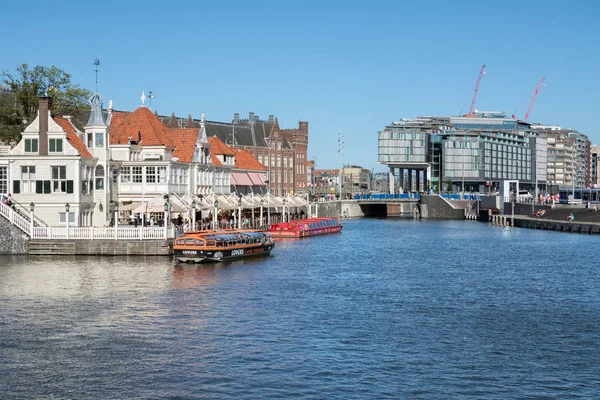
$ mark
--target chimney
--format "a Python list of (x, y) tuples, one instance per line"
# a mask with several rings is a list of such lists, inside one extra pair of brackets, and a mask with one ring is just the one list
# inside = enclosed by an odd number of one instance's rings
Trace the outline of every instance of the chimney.
[(254, 121), (254, 112), (250, 112), (249, 115), (249, 121), (252, 122)]
[(234, 113), (234, 117), (233, 122), (235, 124), (239, 123), (239, 113)]
[(52, 98), (44, 96), (39, 98), (39, 108), (38, 106), (39, 114), (39, 155), (48, 156), (48, 130), (49, 122), (48, 117), (52, 107)]
[(274, 122), (274, 115), (270, 114), (272, 115), (269, 115), (268, 120), (270, 122)]

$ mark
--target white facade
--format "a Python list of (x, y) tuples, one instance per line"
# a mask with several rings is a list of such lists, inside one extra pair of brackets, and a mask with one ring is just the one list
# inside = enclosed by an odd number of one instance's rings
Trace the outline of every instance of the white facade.
[(167, 194), (182, 197), (187, 193), (197, 195), (230, 194), (230, 172), (234, 165), (234, 156), (220, 157), (223, 166), (212, 166), (208, 142), (203, 123), (197, 138), (192, 162), (184, 162), (173, 156), (176, 147), (166, 144), (149, 146), (132, 140), (127, 143), (111, 144), (110, 129), (104, 120), (100, 95), (96, 94), (90, 100), (92, 111), (83, 132), (78, 131), (67, 119), (52, 119), (50, 109), (47, 113), (47, 131), (48, 151), (47, 155), (40, 151), (40, 140), (46, 136), (40, 135), (40, 115), (23, 131), (21, 141), (10, 151), (3, 147), (0, 156), (0, 194), (11, 194), (17, 208), (23, 213), (30, 213), (30, 203), (34, 204), (35, 217), (39, 225), (56, 226), (65, 226), (67, 222), (66, 206), (69, 207), (69, 226), (106, 226), (114, 217), (114, 209), (117, 204), (146, 201)]

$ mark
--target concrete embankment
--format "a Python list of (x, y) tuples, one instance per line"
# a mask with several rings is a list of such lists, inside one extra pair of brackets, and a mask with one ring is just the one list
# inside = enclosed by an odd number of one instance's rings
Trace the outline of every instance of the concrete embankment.
[[(524, 215), (514, 215), (514, 226), (522, 228), (532, 229), (547, 230), (563, 232), (589, 234), (600, 234), (600, 211), (596, 212), (592, 210), (577, 208), (558, 207), (546, 210), (544, 215), (539, 217)], [(491, 223), (502, 226), (508, 226), (513, 225), (513, 216), (505, 214), (501, 216), (492, 216)], [(572, 214), (575, 218), (573, 221), (567, 220), (567, 217)]]

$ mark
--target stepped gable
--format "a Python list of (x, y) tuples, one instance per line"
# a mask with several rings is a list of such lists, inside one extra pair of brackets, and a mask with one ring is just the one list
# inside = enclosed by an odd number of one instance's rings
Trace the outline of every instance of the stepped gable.
[(196, 142), (199, 134), (199, 129), (195, 128), (183, 129), (167, 128), (167, 133), (175, 149), (173, 153), (173, 157), (177, 157), (180, 162), (189, 163), (193, 163), (196, 146)]
[(291, 133), (288, 131), (293, 131), (293, 129), (281, 129), (278, 123), (277, 117), (276, 119), (275, 117), (273, 128), (274, 131), (278, 131), (280, 133), (280, 137), (282, 140), (282, 149), (292, 150), (294, 149), (292, 145), (289, 140)]
[(78, 152), (81, 157), (92, 158), (94, 157), (92, 155), (87, 148), (77, 135), (77, 131), (73, 124), (68, 120), (64, 118), (58, 117), (53, 117), (54, 121), (66, 132), (66, 137), (69, 144), (75, 148)]
[(110, 133), (110, 144), (128, 144), (130, 136), (135, 141), (141, 140), (138, 143), (143, 146), (172, 146), (171, 141), (166, 133), (167, 128), (147, 107), (141, 106), (131, 113), (114, 112), (111, 122)]
[(262, 165), (259, 161), (246, 150), (241, 148), (233, 148), (231, 149), (235, 154), (235, 168), (247, 170), (254, 170), (265, 171), (268, 169)]

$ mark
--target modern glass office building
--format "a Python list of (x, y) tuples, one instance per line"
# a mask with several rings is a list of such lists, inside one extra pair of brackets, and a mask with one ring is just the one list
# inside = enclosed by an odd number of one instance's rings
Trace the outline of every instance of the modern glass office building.
[(428, 187), (434, 190), (462, 190), (478, 192), (485, 192), (491, 187), (498, 187), (501, 180), (519, 180), (523, 186), (534, 187), (537, 181), (538, 187), (546, 184), (546, 141), (530, 129), (530, 125), (514, 119), (508, 118), (501, 112), (478, 113), (476, 117), (421, 117), (414, 119), (407, 119), (392, 123), (379, 133), (379, 162), (389, 166), (391, 174), (398, 177), (394, 170), (419, 167), (427, 178)]

